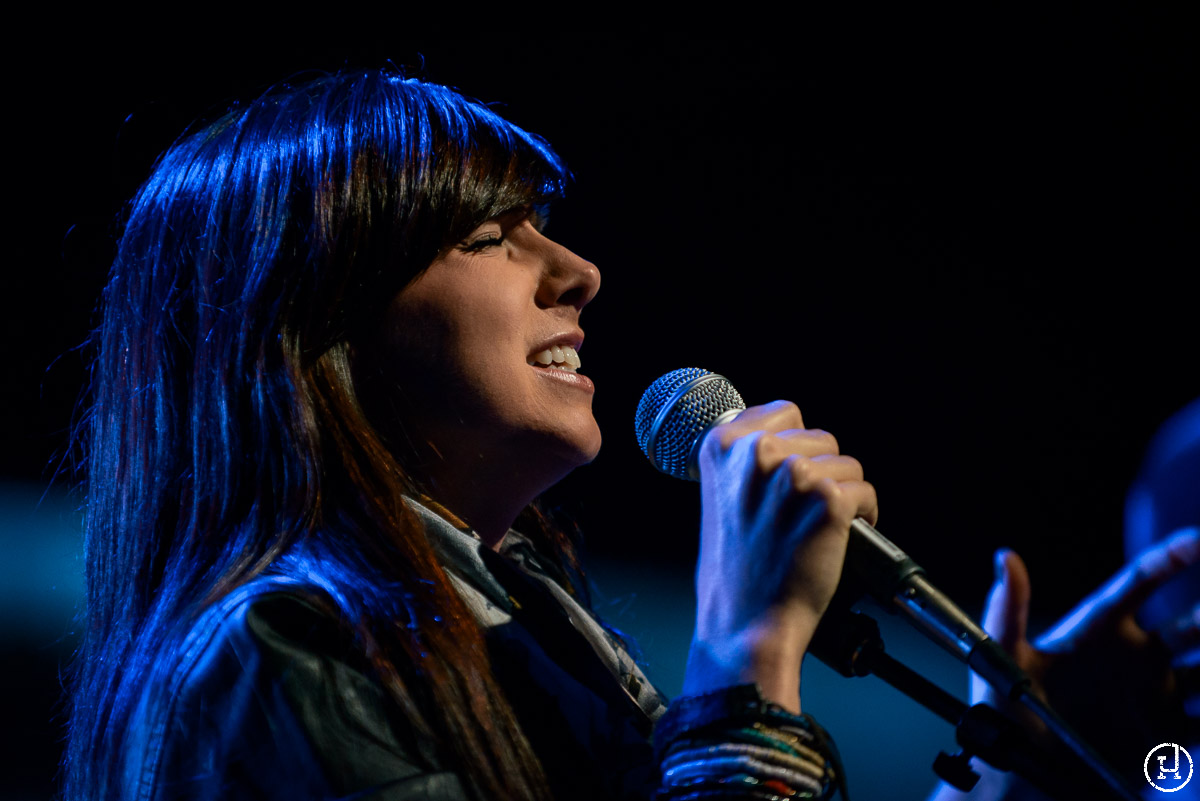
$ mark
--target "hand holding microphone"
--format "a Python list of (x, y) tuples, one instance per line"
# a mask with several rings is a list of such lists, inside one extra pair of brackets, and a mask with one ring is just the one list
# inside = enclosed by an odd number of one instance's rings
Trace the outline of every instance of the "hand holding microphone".
[[(874, 489), (864, 481), (860, 463), (839, 453), (836, 440), (827, 432), (805, 429), (799, 410), (793, 404), (781, 402), (753, 408), (717, 429), (710, 425), (720, 416), (731, 417), (745, 408), (731, 386), (705, 379), (705, 371), (693, 371), (702, 391), (681, 396), (659, 384), (651, 388), (639, 409), (639, 439), (647, 450), (671, 462), (682, 472), (695, 449), (702, 490), (702, 525), (700, 555), (696, 575), (698, 612), (685, 692), (691, 695), (733, 683), (756, 680), (768, 697), (799, 712), (798, 685), (800, 662), (822, 615), (838, 585), (850, 522), (857, 516), (873, 521), (878, 513)], [(699, 430), (689, 431), (669, 421), (684, 410), (705, 419)], [(698, 448), (692, 443), (710, 428), (711, 433)], [(655, 404), (656, 388), (666, 393)]]
[(655, 466), (674, 476), (702, 482), (702, 530), (700, 563), (697, 569), (698, 616), (697, 637), (729, 632), (769, 609), (773, 615), (785, 609), (805, 647), (836, 590), (845, 560), (847, 574), (886, 608), (903, 613), (912, 625), (968, 664), (1007, 696), (1028, 686), (1028, 679), (986, 632), (926, 580), (922, 569), (873, 527), (878, 512), (874, 489), (865, 481), (858, 461), (839, 454), (836, 441), (826, 432), (806, 429), (795, 405), (779, 403), (748, 409), (726, 378), (695, 367), (667, 373), (648, 389), (639, 405), (635, 427), (640, 447)]
[(684, 693), (702, 692), (732, 683), (758, 681), (764, 694), (794, 711), (799, 711), (799, 667), (817, 626), (841, 581), (849, 580), (856, 592), (868, 594), (963, 661), (1002, 698), (1028, 709), (1102, 781), (1097, 790), (1133, 800), (1137, 793), (1033, 691), (1032, 682), (994, 639), (924, 578), (924, 570), (872, 526), (877, 517), (877, 500), (857, 461), (840, 454), (835, 440), (826, 432), (805, 429), (798, 408), (783, 402), (749, 409), (726, 378), (694, 367), (665, 374), (646, 391), (638, 407), (635, 429), (642, 450), (656, 467), (669, 474), (702, 482), (701, 552), (696, 577), (698, 605), (696, 634), (690, 655)]

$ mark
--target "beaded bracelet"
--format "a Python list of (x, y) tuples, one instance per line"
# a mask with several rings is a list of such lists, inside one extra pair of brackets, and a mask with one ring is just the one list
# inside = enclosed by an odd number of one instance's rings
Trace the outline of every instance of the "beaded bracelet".
[(847, 800), (844, 777), (838, 753), (827, 733), (809, 715), (794, 715), (763, 698), (757, 684), (744, 684), (700, 695), (675, 699), (657, 723), (654, 732), (654, 745), (664, 783), (659, 799), (775, 798), (827, 798), (835, 784)]
[(697, 747), (685, 747), (670, 750), (667, 757), (661, 762), (661, 770), (665, 774), (680, 765), (700, 760), (731, 756), (751, 757), (761, 762), (801, 773), (808, 777), (819, 781), (824, 779), (823, 759), (814, 754), (812, 758), (804, 758), (769, 747), (731, 742), (732, 743), (702, 744)]
[(663, 781), (668, 786), (686, 786), (701, 780), (746, 774), (761, 781), (774, 780), (793, 788), (800, 788), (816, 794), (822, 793), (824, 789), (822, 780), (792, 769), (775, 765), (746, 755), (722, 755), (718, 753), (704, 756), (693, 760), (683, 761), (663, 770)]
[[(775, 761), (729, 751), (718, 746), (704, 749), (673, 751), (669, 760), (663, 763), (662, 772), (663, 791), (659, 798), (675, 798), (681, 793), (691, 792), (699, 785), (723, 784), (729, 790), (731, 784), (771, 786), (777, 792), (791, 798), (820, 798), (827, 790), (825, 773), (819, 765), (806, 765), (804, 770), (797, 770), (794, 765), (782, 765)], [(741, 797), (743, 792), (733, 793)]]

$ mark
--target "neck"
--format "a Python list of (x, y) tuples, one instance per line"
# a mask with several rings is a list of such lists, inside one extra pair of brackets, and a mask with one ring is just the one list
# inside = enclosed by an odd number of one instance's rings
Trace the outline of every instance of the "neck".
[(552, 476), (530, 474), (527, 465), (518, 465), (507, 459), (493, 470), (485, 461), (474, 460), (471, 470), (454, 469), (452, 460), (437, 463), (438, 469), (429, 471), (426, 484), (432, 498), (473, 530), (490, 549), (498, 550), (505, 536), (521, 513), (534, 499), (564, 476), (570, 469), (565, 469)]
[(486, 503), (481, 500), (481, 496), (472, 492), (473, 487), (466, 483), (433, 481), (431, 487), (433, 499), (448, 512), (475, 532), (489, 549), (498, 551), (506, 534), (512, 527), (518, 515), (533, 498), (524, 503), (504, 505)]
[(419, 465), (410, 468), (432, 498), (473, 529), (488, 547), (497, 550), (519, 515), (536, 498), (586, 461), (576, 448), (566, 447), (553, 436), (529, 435), (521, 431), (521, 436), (464, 437), (459, 430), (432, 425), (413, 440), (424, 443), (418, 455)]

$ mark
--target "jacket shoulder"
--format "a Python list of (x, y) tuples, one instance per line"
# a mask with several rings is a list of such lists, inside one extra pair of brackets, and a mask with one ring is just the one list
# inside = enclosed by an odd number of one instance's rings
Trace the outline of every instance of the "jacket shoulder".
[(134, 735), (140, 798), (318, 798), (360, 794), (367, 798), (465, 798), (458, 777), (435, 766), (380, 684), (370, 674), (366, 657), (337, 617), (322, 606), (315, 591), (282, 581), (261, 580), (241, 589), (200, 616), (172, 654), (166, 655), (145, 693), (136, 719), (143, 730)]

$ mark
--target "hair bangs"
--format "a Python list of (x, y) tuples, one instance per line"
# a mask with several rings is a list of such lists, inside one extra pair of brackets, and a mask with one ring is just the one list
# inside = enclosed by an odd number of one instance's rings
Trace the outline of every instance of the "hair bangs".
[(430, 193), (435, 229), (445, 233), (440, 249), (456, 243), (482, 223), (513, 209), (528, 206), (542, 210), (564, 195), (570, 175), (561, 159), (542, 138), (508, 122), (482, 103), (466, 99), (450, 90), (438, 86), (443, 91), (424, 94), (431, 120), (436, 120), (431, 146), (426, 154), (434, 191)]

